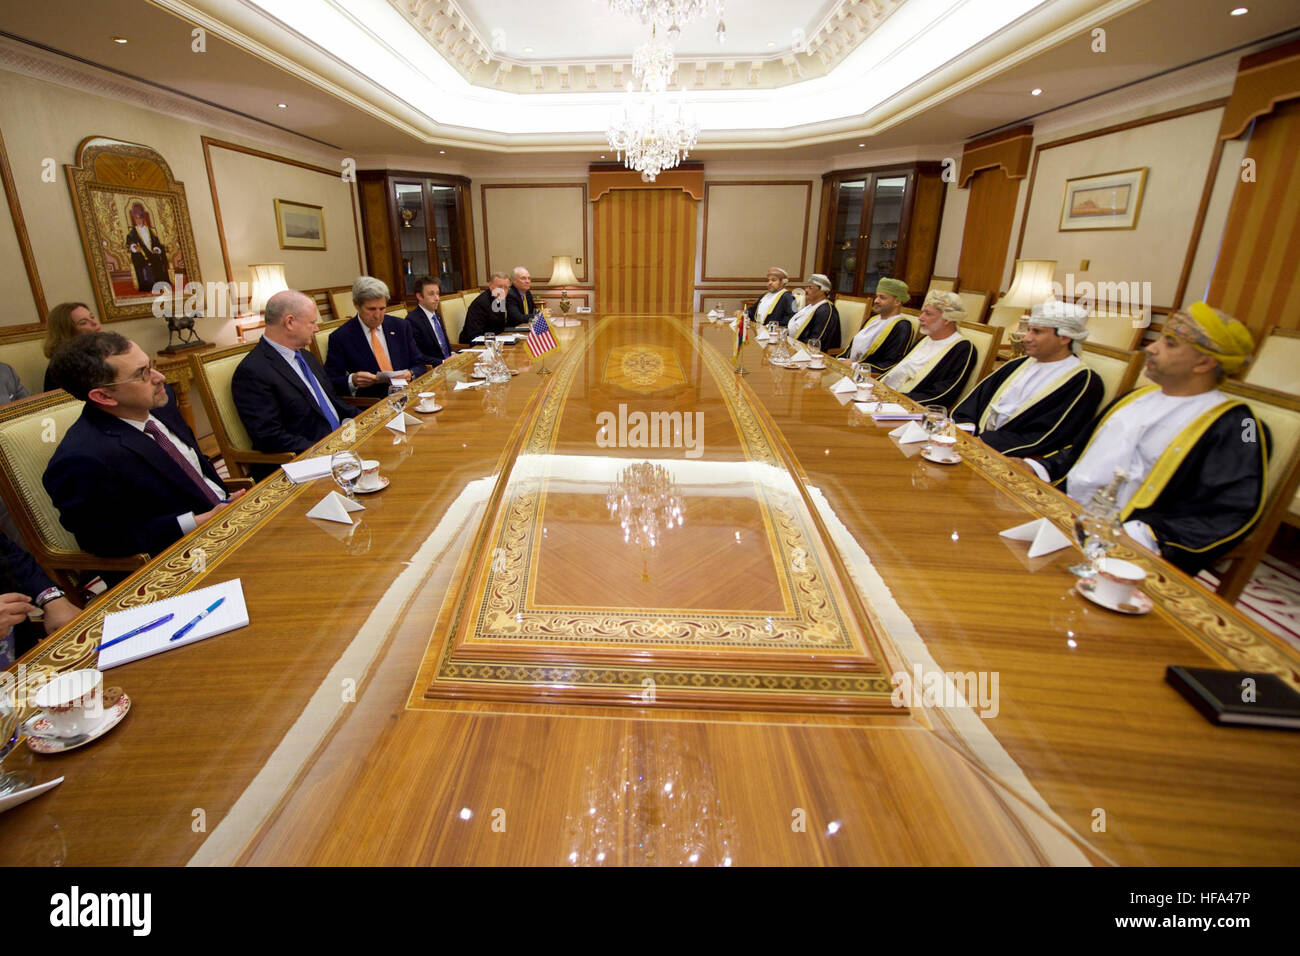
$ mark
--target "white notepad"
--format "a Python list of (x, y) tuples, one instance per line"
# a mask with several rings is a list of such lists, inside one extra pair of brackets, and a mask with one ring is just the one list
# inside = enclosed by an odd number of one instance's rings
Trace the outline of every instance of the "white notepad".
[[(241, 580), (237, 578), (171, 598), (105, 615), (101, 644), (105, 644), (119, 636), (170, 613), (174, 615), (170, 621), (106, 649), (99, 654), (98, 669), (105, 670), (246, 626), (249, 622)], [(226, 601), (178, 640), (170, 641), (171, 636), (223, 595)]]
[(291, 482), (297, 484), (331, 475), (331, 456), (325, 455), (283, 463), (281, 467)]

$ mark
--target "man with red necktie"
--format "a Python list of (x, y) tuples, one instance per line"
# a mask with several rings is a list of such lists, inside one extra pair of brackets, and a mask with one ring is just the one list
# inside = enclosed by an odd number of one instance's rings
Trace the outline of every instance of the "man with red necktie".
[[(244, 491), (230, 494), (185, 423), (162, 374), (139, 346), (116, 333), (99, 332), (77, 337), (61, 346), (52, 357), (51, 368), (66, 391), (85, 403), (82, 414), (63, 437), (44, 474), (43, 483), (65, 527), (88, 553), (110, 557), (158, 553), (220, 512)], [(104, 578), (121, 579), (121, 573)]]

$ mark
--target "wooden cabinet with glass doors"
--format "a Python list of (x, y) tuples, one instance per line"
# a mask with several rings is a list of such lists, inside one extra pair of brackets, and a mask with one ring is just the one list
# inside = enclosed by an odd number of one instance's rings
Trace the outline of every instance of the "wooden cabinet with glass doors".
[(358, 171), (365, 248), (372, 275), (389, 284), (391, 301), (414, 301), (414, 282), (426, 275), (439, 279), (444, 294), (473, 286), (475, 272), (468, 178), (379, 170)]
[(818, 271), (830, 278), (834, 294), (873, 295), (880, 277), (902, 277), (914, 293), (912, 305), (918, 305), (932, 275), (946, 186), (942, 179), (942, 163), (925, 162), (885, 167), (837, 171), (824, 175), (817, 257)]

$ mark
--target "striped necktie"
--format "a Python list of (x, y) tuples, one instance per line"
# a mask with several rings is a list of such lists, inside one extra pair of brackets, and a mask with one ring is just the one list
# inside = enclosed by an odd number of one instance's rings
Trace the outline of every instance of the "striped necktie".
[(162, 431), (156, 422), (151, 417), (145, 424), (145, 431), (154, 441), (181, 469), (192, 481), (211, 506), (221, 503), (222, 499), (215, 493), (202, 476), (174, 444)]

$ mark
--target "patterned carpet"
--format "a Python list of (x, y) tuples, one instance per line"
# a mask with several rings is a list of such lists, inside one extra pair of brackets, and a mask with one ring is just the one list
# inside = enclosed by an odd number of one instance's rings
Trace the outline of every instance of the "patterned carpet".
[[(1295, 649), (1300, 650), (1300, 569), (1267, 554), (1256, 570), (1236, 605), (1239, 610), (1266, 629), (1285, 638)], [(1198, 578), (1212, 588), (1217, 584), (1217, 577), (1208, 571), (1203, 571)]]

